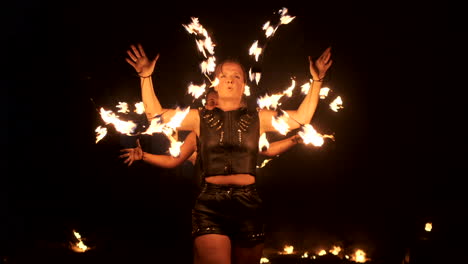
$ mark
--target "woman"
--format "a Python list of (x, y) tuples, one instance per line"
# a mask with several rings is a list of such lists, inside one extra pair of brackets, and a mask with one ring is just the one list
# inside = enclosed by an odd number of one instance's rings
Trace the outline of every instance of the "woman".
[[(201, 166), (205, 183), (192, 212), (192, 217), (194, 244), (194, 263), (259, 263), (262, 255), (264, 238), (264, 223), (262, 217), (262, 203), (255, 186), (256, 166), (259, 138), (262, 133), (275, 131), (271, 121), (277, 115), (276, 111), (262, 109), (250, 110), (243, 106), (242, 99), (246, 82), (246, 73), (242, 65), (235, 61), (229, 60), (217, 65), (215, 75), (220, 81), (214, 88), (218, 95), (217, 106), (213, 109), (191, 109), (179, 128), (181, 130), (192, 130), (199, 139), (199, 151)], [(148, 59), (141, 45), (131, 45), (126, 61), (135, 68), (140, 77), (143, 101), (148, 119), (152, 119), (157, 115), (162, 115), (165, 120), (170, 120), (175, 113), (175, 109), (163, 109), (154, 92), (151, 76), (160, 54), (153, 60)], [(319, 92), (326, 73), (332, 63), (330, 49), (328, 47), (315, 62), (309, 56), (309, 67), (313, 80), (311, 88), (297, 110), (286, 111), (290, 117), (288, 124), (291, 129), (299, 128), (299, 124), (309, 124), (319, 102)], [(134, 159), (148, 160), (150, 155), (142, 155)], [(131, 153), (126, 154), (130, 157)]]

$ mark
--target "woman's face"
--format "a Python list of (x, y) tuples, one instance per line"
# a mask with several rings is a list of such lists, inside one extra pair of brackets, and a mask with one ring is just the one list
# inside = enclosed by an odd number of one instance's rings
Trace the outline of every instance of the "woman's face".
[(219, 98), (231, 98), (229, 99), (236, 98), (241, 98), (243, 94), (245, 85), (244, 77), (242, 68), (239, 64), (232, 62), (227, 62), (222, 65), (222, 69), (218, 75), (219, 83), (215, 88), (218, 93)]

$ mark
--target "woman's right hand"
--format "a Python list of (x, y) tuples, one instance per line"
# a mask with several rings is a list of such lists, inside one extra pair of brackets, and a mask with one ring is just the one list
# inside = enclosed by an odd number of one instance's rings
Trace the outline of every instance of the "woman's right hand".
[(124, 161), (125, 164), (128, 164), (128, 166), (132, 165), (133, 162), (138, 160), (142, 160), (143, 158), (143, 152), (138, 138), (136, 141), (137, 147), (133, 148), (128, 148), (120, 150), (120, 152), (126, 152), (118, 157), (122, 158), (126, 158)]
[(138, 49), (135, 45), (131, 45), (131, 50), (127, 50), (127, 54), (128, 54), (130, 58), (125, 58), (128, 63), (136, 70), (137, 74), (141, 77), (147, 77), (152, 75), (155, 68), (156, 63), (159, 57), (159, 53), (152, 61), (146, 55), (141, 45), (142, 44), (138, 44)]

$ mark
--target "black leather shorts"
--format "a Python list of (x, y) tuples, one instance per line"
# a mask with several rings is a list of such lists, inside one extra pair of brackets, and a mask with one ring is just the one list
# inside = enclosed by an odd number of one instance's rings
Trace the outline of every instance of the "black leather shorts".
[(192, 214), (192, 234), (194, 238), (201, 235), (210, 234), (221, 234), (229, 236), (233, 244), (248, 247), (264, 242), (264, 222), (262, 206), (262, 201), (258, 194), (255, 184), (241, 186), (237, 185), (220, 185), (205, 182), (201, 192), (196, 201)]

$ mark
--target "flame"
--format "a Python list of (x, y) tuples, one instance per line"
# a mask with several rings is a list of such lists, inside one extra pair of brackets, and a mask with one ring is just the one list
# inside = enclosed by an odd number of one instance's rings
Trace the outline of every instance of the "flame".
[(250, 96), (250, 87), (247, 85), (245, 85), (244, 88), (244, 95), (246, 96)]
[(324, 138), (329, 138), (334, 139), (334, 135), (323, 135), (319, 133), (314, 129), (312, 125), (308, 124), (307, 124), (302, 127), (302, 130), (298, 132), (298, 134), (303, 140), (304, 144), (312, 144), (315, 146), (322, 146), (324, 142)]
[(180, 154), (180, 149), (183, 143), (183, 142), (178, 141), (176, 140), (171, 136), (169, 136), (170, 142), (171, 140), (171, 145), (169, 149), (169, 151), (170, 155), (174, 157), (178, 157)]
[(180, 155), (180, 149), (183, 143), (174, 139), (173, 135), (175, 134), (177, 127), (179, 127), (186, 116), (189, 113), (190, 107), (181, 110), (178, 106), (176, 112), (169, 122), (163, 123), (161, 117), (154, 118), (151, 122), (149, 127), (143, 134), (163, 133), (167, 136), (171, 143), (169, 150), (170, 156), (176, 157)]
[(128, 104), (125, 102), (119, 102), (117, 106), (115, 106), (121, 110), (116, 111), (118, 112), (123, 113), (129, 113)]
[(309, 256), (308, 257), (308, 252), (304, 252), (304, 254), (300, 257), (303, 258), (308, 258)]
[(287, 122), (287, 120), (289, 117), (289, 116), (286, 111), (281, 110), (282, 113), (284, 113), (280, 116), (273, 116), (272, 119), (272, 124), (273, 126), (280, 134), (285, 135), (289, 132), (289, 126)]
[(76, 244), (71, 243), (71, 248), (73, 251), (81, 253), (86, 251), (90, 249), (89, 247), (85, 245), (80, 234), (74, 230), (73, 231), (75, 238), (79, 241), (75, 243)]
[[(183, 26), (190, 34), (194, 34), (197, 38), (195, 41), (198, 49), (203, 55), (207, 59), (201, 63), (200, 66), (202, 73), (204, 73), (207, 78), (209, 78), (208, 74), (214, 72), (216, 64), (215, 63), (216, 58), (214, 56), (214, 50), (215, 44), (212, 40), (207, 31), (199, 22), (198, 18), (194, 17), (191, 17), (192, 23)], [(207, 51), (211, 55), (209, 56), (207, 55)], [(197, 37), (202, 36), (202, 39)]]
[(97, 133), (96, 138), (95, 144), (96, 143), (97, 143), (103, 138), (107, 135), (107, 128), (105, 127), (98, 126), (95, 131)]
[(294, 248), (292, 245), (285, 245), (283, 250), (283, 254), (292, 254), (294, 251), (293, 252)]
[(342, 250), (340, 246), (333, 246), (333, 248), (329, 250), (329, 252), (336, 256), (337, 255), (338, 255), (341, 250)]
[(135, 103), (135, 112), (138, 114), (142, 114), (146, 111), (145, 110), (143, 102), (137, 102), (139, 103)]
[(289, 97), (293, 96), (292, 95), (292, 92), (295, 87), (296, 83), (294, 79), (292, 77), (291, 79), (292, 83), (291, 83), (290, 87), (287, 88), (283, 93), (283, 95), (285, 95)]
[(203, 47), (199, 50), (205, 55), (203, 56), (207, 57), (205, 51), (205, 50), (209, 52), (212, 56), (214, 53), (214, 49), (215, 45), (212, 41), (207, 31), (199, 22), (198, 18), (194, 17), (191, 17), (192, 21), (193, 22), (188, 25), (184, 25), (183, 23), (183, 26), (190, 34), (201, 35), (204, 37), (204, 40), (196, 40), (197, 42), (197, 46), (199, 47)]
[(249, 77), (250, 81), (256, 80), (255, 81), (258, 86), (258, 84), (259, 82), (261, 77), (261, 73), (259, 72), (252, 72), (252, 68), (250, 68), (249, 71)]
[(311, 78), (310, 81), (306, 83), (301, 86), (301, 91), (303, 94), (307, 94), (310, 89), (312, 80)]
[(278, 103), (281, 98), (282, 98), (283, 94), (274, 94), (272, 95), (266, 95), (257, 99), (257, 103), (260, 108), (267, 108), (273, 110), (275, 110), (280, 104)]
[(327, 97), (330, 90), (330, 88), (326, 87), (322, 87), (320, 90), (319, 94), (320, 98), (321, 99), (325, 99)]
[(260, 259), (260, 263), (269, 263), (269, 259), (264, 257), (263, 257)]
[(432, 228), (432, 223), (431, 222), (427, 222), (425, 225), (425, 231), (430, 232), (431, 232)]
[(288, 9), (287, 8), (283, 8), (279, 10), (279, 12), (281, 15), (280, 20), (280, 24), (289, 24), (295, 17), (296, 16), (292, 17), (288, 15), (285, 15), (288, 13)]
[(292, 76), (291, 81), (292, 81), (291, 85), (287, 88), (281, 93), (279, 93), (271, 95), (266, 95), (257, 99), (257, 103), (260, 108), (268, 108), (272, 110), (274, 110), (280, 105), (279, 100), (284, 96), (290, 97), (292, 96), (292, 92), (296, 86), (296, 82)]
[(351, 257), (352, 260), (358, 263), (364, 263), (369, 260), (371, 259), (367, 258), (366, 259), (366, 254), (363, 250), (359, 249), (357, 249)]
[(258, 58), (262, 51), (262, 48), (258, 47), (258, 40), (256, 40), (252, 45), (249, 50), (249, 55), (253, 55), (255, 57), (255, 61), (258, 61)]
[(188, 113), (189, 113), (190, 107), (187, 107), (181, 111), (179, 107), (177, 107), (175, 115), (171, 118), (171, 120), (165, 125), (168, 127), (173, 129), (174, 130), (181, 125), (182, 122)]
[(263, 168), (268, 162), (272, 160), (273, 159), (265, 159), (259, 167), (257, 164), (257, 168)]
[(342, 104), (343, 104), (342, 100), (340, 96), (339, 96), (333, 100), (330, 104), (331, 105), (329, 105), (332, 110), (336, 112), (339, 110), (337, 109), (343, 108)]
[(317, 255), (322, 256), (327, 254), (326, 251), (327, 250), (322, 249), (318, 251), (320, 252), (317, 253)]
[(280, 23), (274, 27), (275, 26), (270, 25), (270, 21), (268, 21), (263, 25), (262, 29), (263, 31), (264, 29), (266, 38), (269, 38), (274, 35), (275, 31), (276, 32), (280, 25), (284, 24), (288, 24), (296, 17), (292, 17), (288, 15), (286, 15), (288, 11), (288, 9), (287, 8), (283, 8), (279, 10), (280, 18)]
[(220, 80), (216, 77), (214, 81), (213, 80), (210, 87), (213, 87), (218, 85), (220, 81), (218, 81)]
[(211, 73), (215, 71), (216, 65), (215, 61), (216, 59), (215, 57), (211, 56), (206, 60), (204, 61), (200, 64), (201, 71), (206, 75)]
[(191, 83), (188, 88), (188, 91), (193, 97), (198, 98), (202, 95), (205, 91), (206, 84), (200, 85), (201, 86), (195, 85)]
[(270, 25), (270, 21), (268, 21), (263, 25), (262, 29), (265, 30), (265, 34), (267, 38), (271, 36), (274, 33), (275, 29), (271, 26)]
[(150, 125), (146, 131), (142, 132), (142, 134), (148, 134), (150, 135), (154, 133), (160, 133), (164, 131), (165, 125), (162, 121), (162, 118), (159, 116), (151, 120)]
[(264, 133), (260, 136), (259, 141), (259, 151), (261, 152), (267, 150), (269, 147), (269, 143), (266, 137), (266, 133)]
[(113, 124), (117, 131), (121, 133), (129, 135), (134, 132), (135, 128), (136, 128), (136, 124), (131, 121), (124, 121), (120, 120), (118, 116), (114, 114), (111, 110), (107, 111), (103, 108), (102, 109), (101, 107), (100, 112), (101, 117), (106, 124), (110, 124), (109, 123)]

